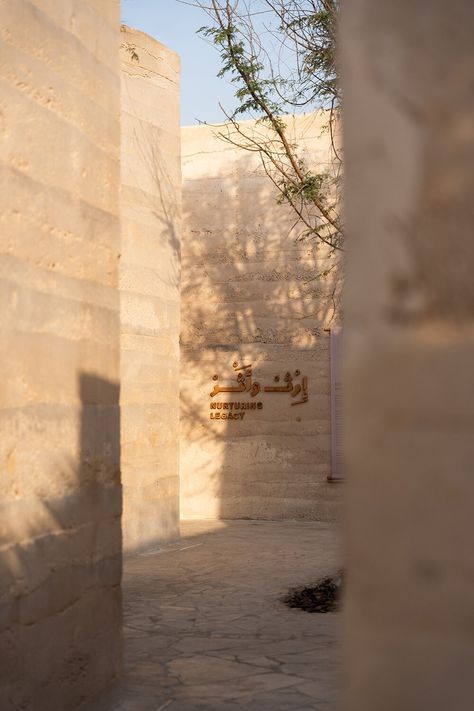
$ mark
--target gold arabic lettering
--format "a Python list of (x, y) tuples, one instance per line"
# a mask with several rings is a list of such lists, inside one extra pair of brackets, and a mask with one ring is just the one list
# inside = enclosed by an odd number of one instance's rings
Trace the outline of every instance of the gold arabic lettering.
[[(253, 381), (252, 372), (252, 364), (241, 365), (235, 360), (232, 365), (236, 376), (237, 386), (227, 385), (220, 386), (216, 383), (210, 393), (211, 398), (220, 393), (238, 393), (249, 392), (251, 397), (254, 397), (260, 393), (262, 388), (258, 381)], [(301, 383), (293, 384), (293, 379), (301, 376), (301, 371), (297, 368), (292, 375), (290, 371), (286, 372), (283, 379), (284, 384), (268, 385), (263, 387), (263, 392), (274, 393), (290, 393), (291, 399), (300, 395), (300, 399), (290, 403), (293, 405), (302, 404), (308, 402), (308, 380), (307, 376), (302, 376)], [(280, 375), (274, 375), (274, 383), (280, 383)], [(216, 382), (220, 377), (215, 373), (212, 379)]]

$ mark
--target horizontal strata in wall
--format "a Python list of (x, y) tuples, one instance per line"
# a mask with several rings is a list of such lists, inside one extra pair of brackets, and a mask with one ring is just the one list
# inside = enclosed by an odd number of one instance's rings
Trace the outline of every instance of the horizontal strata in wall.
[(176, 538), (179, 533), (179, 318), (181, 186), (179, 118), (179, 57), (145, 33), (122, 27), (121, 35), (122, 123), (122, 190), (121, 194), (122, 250), (120, 265), (121, 337), (121, 426), (124, 551), (134, 551), (160, 541)]
[(2, 28), (0, 103), (2, 136), (0, 210), (3, 249), (0, 261), (1, 326), (0, 352), (4, 385), (0, 410), (1, 524), (2, 544), (0, 646), (0, 709), (73, 710), (87, 703), (119, 675), (121, 655), (121, 501), (120, 474), (118, 265), (119, 243), (119, 88), (117, 43), (118, 5), (114, 0), (95, 2), (6, 0), (0, 4), (0, 24)]
[[(338, 517), (341, 492), (326, 482), (331, 467), (329, 337), (325, 329), (334, 318), (333, 279), (313, 279), (327, 265), (328, 254), (309, 243), (295, 243), (294, 216), (284, 205), (278, 205), (269, 180), (262, 172), (259, 159), (218, 139), (212, 126), (182, 128), (183, 202), (181, 369), (181, 507), (184, 517), (332, 519)], [(295, 135), (300, 137), (307, 161), (315, 165), (328, 161), (328, 136), (321, 136), (322, 114), (287, 118)]]

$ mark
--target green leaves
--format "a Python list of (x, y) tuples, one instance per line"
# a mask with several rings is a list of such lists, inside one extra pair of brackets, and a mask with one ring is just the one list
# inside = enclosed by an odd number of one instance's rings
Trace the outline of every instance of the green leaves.
[(246, 43), (237, 25), (230, 23), (224, 26), (202, 27), (197, 31), (204, 36), (212, 40), (213, 44), (217, 46), (220, 52), (222, 64), (217, 76), (221, 78), (231, 74), (231, 82), (240, 85), (236, 91), (235, 95), (238, 100), (239, 105), (232, 115), (237, 116), (253, 111), (262, 112), (265, 104), (273, 111), (278, 111), (279, 106), (272, 100), (271, 93), (274, 89), (274, 82), (262, 77), (265, 67), (256, 54), (251, 51)]
[[(339, 213), (339, 199), (341, 158), (335, 135), (337, 130), (340, 93), (336, 61), (336, 26), (340, 0), (212, 0), (198, 1), (215, 23), (199, 29), (200, 34), (213, 43), (220, 53), (221, 65), (218, 76), (228, 78), (236, 88), (237, 108), (227, 116), (233, 134), (223, 138), (245, 150), (259, 153), (266, 173), (279, 192), (278, 202), (290, 205), (301, 225), (303, 238), (312, 237), (335, 250), (341, 249), (343, 236)], [(330, 137), (333, 163), (324, 170), (310, 170), (301, 156), (298, 146), (290, 135), (282, 116), (302, 107), (328, 109), (327, 133)], [(262, 131), (247, 130), (236, 120), (243, 116), (256, 118), (255, 128), (262, 127)], [(262, 24), (262, 13), (267, 24)]]

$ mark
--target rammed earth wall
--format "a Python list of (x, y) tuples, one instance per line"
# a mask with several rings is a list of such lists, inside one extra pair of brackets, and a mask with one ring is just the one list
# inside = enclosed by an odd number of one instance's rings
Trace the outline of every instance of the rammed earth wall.
[(346, 459), (350, 481), (347, 493), (347, 546), (349, 570), (346, 602), (345, 655), (347, 666), (346, 711), (446, 711), (470, 711), (473, 705), (474, 631), (474, 560), (472, 548), (474, 434), (474, 279), (473, 203), (474, 187), (474, 94), (472, 88), (474, 4), (469, 0), (447, 3), (442, 0), (401, 1), (354, 0), (343, 4), (341, 36), (345, 120), (346, 214), (349, 242), (347, 258), (346, 305)]
[(133, 551), (160, 541), (176, 538), (179, 533), (179, 324), (181, 183), (179, 108), (179, 57), (145, 33), (123, 27), (120, 34), (122, 69), (122, 247), (120, 265), (121, 333), (121, 428), (124, 550)]
[[(309, 243), (296, 243), (295, 218), (288, 206), (278, 205), (268, 177), (262, 171), (259, 159), (219, 140), (211, 126), (182, 128), (183, 178), (183, 209), (181, 371), (182, 412), (181, 429), (181, 509), (184, 517), (332, 519), (338, 517), (341, 489), (325, 480), (330, 472), (330, 390), (328, 325), (337, 323), (338, 313), (334, 318), (333, 279), (313, 279), (328, 266), (328, 254)], [(290, 129), (300, 141), (309, 162), (322, 168), (328, 161), (328, 136), (321, 133), (325, 117), (315, 114), (288, 118)]]
[(118, 301), (120, 97), (117, 43), (119, 5), (113, 0), (76, 1), (6, 0), (0, 3), (0, 129), (2, 138), (0, 208), (2, 251), (0, 262), (2, 387), (0, 417), (0, 528), (1, 534), (0, 615), (0, 709), (72, 710), (87, 702), (119, 675), (121, 654), (121, 527), (119, 387), (119, 305)]

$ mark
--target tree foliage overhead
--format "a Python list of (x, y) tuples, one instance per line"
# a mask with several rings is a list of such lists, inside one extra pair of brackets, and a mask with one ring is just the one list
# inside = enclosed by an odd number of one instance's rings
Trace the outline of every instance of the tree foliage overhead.
[[(236, 87), (237, 108), (231, 112), (223, 110), (228, 122), (219, 134), (225, 140), (246, 150), (259, 154), (264, 170), (279, 191), (279, 201), (288, 203), (294, 211), (301, 238), (311, 237), (329, 246), (333, 254), (343, 248), (343, 231), (340, 216), (340, 192), (341, 156), (338, 141), (340, 90), (335, 53), (339, 0), (196, 0), (196, 4), (208, 13), (211, 23), (200, 29), (200, 33), (215, 45), (220, 53), (222, 64), (219, 76), (228, 78)], [(317, 109), (324, 110), (326, 118), (325, 127), (331, 138), (331, 157), (328, 165), (317, 170), (307, 165), (302, 151), (291, 134), (284, 116), (302, 110), (312, 111)], [(242, 116), (254, 118), (256, 122), (251, 130), (239, 121)]]

